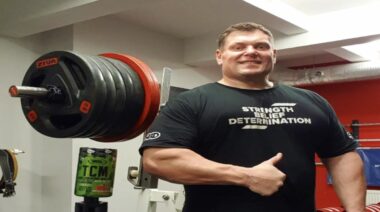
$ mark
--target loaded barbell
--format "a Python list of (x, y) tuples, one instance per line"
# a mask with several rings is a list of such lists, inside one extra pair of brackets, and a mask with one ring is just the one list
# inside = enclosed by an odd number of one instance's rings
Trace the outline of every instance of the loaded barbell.
[(147, 65), (137, 58), (123, 54), (108, 53), (96, 56), (91, 56), (65, 51), (56, 51), (45, 54), (34, 61), (27, 71), (22, 82), (22, 86), (11, 86), (8, 91), (12, 97), (20, 97), (22, 109), (25, 116), (34, 129), (47, 136), (57, 138), (90, 138), (97, 141), (106, 142), (123, 141), (131, 139), (141, 134), (153, 121), (159, 109), (160, 103), (160, 89), (156, 78), (152, 71)]

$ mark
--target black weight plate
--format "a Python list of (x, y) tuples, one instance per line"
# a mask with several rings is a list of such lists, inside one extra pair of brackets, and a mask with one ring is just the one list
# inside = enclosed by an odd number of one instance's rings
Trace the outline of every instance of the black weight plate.
[(126, 95), (126, 103), (122, 112), (118, 120), (112, 130), (112, 132), (109, 132), (105, 137), (93, 139), (98, 141), (109, 142), (119, 141), (121, 136), (131, 129), (135, 125), (141, 114), (144, 106), (144, 90), (141, 84), (140, 78), (138, 76), (128, 65), (118, 60), (110, 58), (105, 57), (105, 59), (112, 63), (116, 68), (116, 69), (121, 75), (123, 79), (125, 87)]
[(106, 66), (95, 56), (87, 56), (88, 60), (96, 65), (99, 69), (103, 76), (103, 79), (106, 84), (107, 92), (105, 103), (106, 103), (103, 108), (102, 112), (99, 114), (97, 114), (98, 118), (95, 125), (92, 129), (91, 132), (87, 133), (81, 137), (93, 137), (101, 134), (105, 132), (107, 127), (106, 123), (109, 116), (112, 116), (113, 109), (116, 99), (116, 92), (115, 83), (111, 73), (110, 72)]
[(144, 90), (144, 104), (142, 112), (137, 121), (133, 126), (133, 127), (121, 135), (113, 138), (115, 140), (119, 141), (128, 140), (133, 138), (139, 135), (148, 128), (155, 118), (158, 112), (160, 101), (160, 92), (159, 85), (155, 76), (150, 68), (144, 63), (138, 59), (130, 55), (110, 53), (106, 53), (101, 56), (116, 59), (126, 64), (133, 69), (133, 70), (139, 77), (142, 86)]
[[(114, 88), (112, 99), (110, 99), (108, 106), (109, 106), (108, 110), (105, 111), (106, 117), (106, 119), (102, 121), (103, 126), (102, 130), (95, 134), (97, 135), (91, 137), (100, 137), (107, 133), (112, 127), (112, 124), (115, 120), (120, 115), (120, 111), (125, 103), (125, 93), (124, 84), (119, 77), (115, 72), (114, 67), (107, 61), (98, 56), (93, 58), (98, 62), (98, 64), (102, 65), (103, 68), (109, 73), (113, 80), (112, 84)], [(120, 99), (120, 95), (124, 95), (123, 99)], [(121, 100), (122, 102), (119, 101)]]
[[(91, 139), (104, 142), (115, 141), (107, 139), (110, 137), (124, 132), (130, 128), (135, 123), (141, 112), (143, 106), (143, 102), (144, 94), (141, 88), (138, 76), (133, 72), (130, 68), (119, 61), (113, 59), (107, 58), (103, 59), (115, 68), (113, 69), (119, 74), (124, 85), (124, 91), (125, 99), (124, 104), (120, 105), (122, 109), (114, 121), (110, 130), (106, 135)], [(136, 105), (136, 101), (138, 102)]]
[(40, 57), (30, 66), (25, 75), (22, 84), (25, 86), (46, 87), (53, 84), (61, 88), (65, 96), (65, 101), (59, 104), (43, 99), (22, 98), (21, 103), (23, 111), (30, 123), (36, 130), (45, 135), (58, 138), (76, 137), (86, 131), (90, 125), (96, 120), (96, 115), (100, 114), (105, 103), (106, 93), (106, 86), (99, 71), (93, 68), (81, 55), (70, 52), (62, 51), (56, 51), (44, 55)]
[(125, 107), (126, 103), (126, 93), (125, 86), (123, 78), (121, 74), (111, 62), (100, 56), (96, 58), (105, 65), (112, 76), (113, 77), (116, 90), (115, 104), (112, 107), (112, 113), (108, 115), (106, 122), (106, 128), (104, 132), (100, 134), (97, 134), (97, 136), (92, 138), (93, 139), (104, 137), (106, 135), (112, 133), (113, 129), (117, 126), (117, 124), (121, 117)]
[[(105, 85), (104, 92), (104, 93), (98, 95), (102, 95), (103, 103), (101, 108), (99, 104), (99, 109), (100, 113), (96, 114), (92, 114), (94, 115), (92, 122), (88, 123), (88, 126), (86, 130), (82, 131), (82, 133), (76, 137), (78, 137), (87, 138), (92, 135), (96, 133), (101, 127), (99, 124), (105, 118), (107, 114), (104, 113), (105, 109), (108, 108), (108, 100), (110, 97), (110, 89), (112, 89), (112, 83), (113, 82), (109, 81), (109, 76), (95, 60), (94, 62), (93, 56), (84, 55), (83, 58), (86, 62), (91, 65), (91, 69), (92, 67), (96, 73), (98, 73), (100, 78)], [(96, 96), (96, 98), (100, 98), (100, 96)]]
[[(109, 94), (108, 89), (109, 85), (107, 85), (107, 81), (104, 80), (104, 76), (103, 72), (97, 64), (97, 63), (93, 61), (90, 56), (86, 55), (82, 55), (82, 59), (87, 63), (88, 63), (91, 68), (93, 72), (97, 73), (100, 79), (104, 84), (105, 86), (102, 94), (103, 103), (101, 107), (100, 104), (98, 109), (99, 113), (97, 114), (93, 114), (92, 121), (88, 123), (87, 128), (85, 129), (81, 132), (76, 137), (86, 138), (90, 135), (95, 133), (93, 132), (99, 128), (98, 123), (101, 116), (106, 114), (103, 114), (104, 109), (107, 107), (107, 99)], [(99, 98), (101, 96), (95, 96), (95, 98)]]

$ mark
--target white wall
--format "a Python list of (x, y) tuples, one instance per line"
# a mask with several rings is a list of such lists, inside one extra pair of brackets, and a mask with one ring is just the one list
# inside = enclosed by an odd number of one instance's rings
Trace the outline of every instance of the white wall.
[[(8, 93), (9, 86), (14, 85), (21, 85), (24, 74), (33, 61), (44, 52), (49, 51), (49, 47), (56, 48), (71, 48), (72, 37), (66, 37), (65, 40), (56, 36), (57, 32), (54, 31), (21, 39), (13, 39), (4, 37), (0, 37), (0, 62), (1, 66), (0, 89), (0, 97), (1, 101), (0, 108), (0, 149), (7, 149), (17, 148), (27, 152), (17, 156), (19, 167), (18, 176), (16, 180), (16, 196), (9, 198), (4, 198), (0, 197), (0, 211), (24, 212), (31, 211), (46, 212), (50, 211), (63, 212), (69, 211), (71, 199), (69, 195), (71, 189), (67, 185), (71, 184), (71, 140), (67, 139), (60, 141), (41, 135), (30, 126), (23, 115), (19, 99), (11, 98)], [(59, 34), (71, 33), (69, 28), (60, 30)]]
[[(73, 195), (79, 147), (85, 147), (113, 148), (118, 150), (117, 166), (113, 197), (102, 199), (109, 203), (109, 212), (136, 211), (139, 191), (134, 189), (132, 185), (127, 181), (127, 170), (129, 166), (138, 166), (140, 157), (137, 151), (142, 141), (141, 136), (127, 142), (111, 143), (102, 143), (86, 139), (60, 139), (50, 138), (40, 134), (29, 125), (22, 112), (19, 99), (10, 98), (7, 91), (10, 85), (20, 84), (27, 69), (36, 58), (45, 53), (56, 50), (73, 50), (81, 53), (95, 55), (105, 52), (113, 52), (130, 54), (140, 59), (150, 66), (160, 82), (163, 67), (167, 66), (173, 69), (171, 84), (178, 87), (191, 88), (199, 85), (217, 80), (220, 76), (219, 70), (205, 70), (193, 68), (184, 64), (184, 42), (180, 39), (150, 31), (138, 26), (127, 24), (114, 17), (106, 17), (42, 33), (34, 36), (19, 39), (0, 37), (0, 60), (2, 76), (0, 78), (0, 102), (0, 149), (14, 148), (23, 149), (27, 153), (17, 156), (19, 163), (19, 174), (17, 179), (16, 196), (9, 198), (0, 198), (0, 211), (25, 212), (61, 212), (74, 211), (74, 204), (83, 199)], [(159, 188), (167, 190), (181, 190), (182, 186), (160, 181)], [(158, 212), (166, 212), (165, 208), (159, 208)]]
[[(199, 85), (217, 80), (220, 73), (216, 70), (200, 70), (184, 65), (184, 44), (183, 40), (146, 30), (140, 27), (125, 23), (114, 17), (106, 17), (74, 25), (74, 51), (87, 54), (94, 55), (106, 52), (125, 53), (136, 57), (148, 64), (160, 82), (163, 67), (167, 66), (173, 69), (171, 84), (178, 87), (191, 88)], [(115, 143), (101, 143), (87, 139), (75, 139), (73, 145), (73, 168), (73, 183), (75, 180), (75, 175), (78, 155), (80, 147), (114, 148), (118, 150), (117, 164), (113, 196), (102, 200), (108, 202), (110, 212), (118, 212), (127, 211), (136, 212), (139, 191), (134, 189), (132, 185), (127, 181), (127, 171), (129, 166), (138, 166), (140, 158), (137, 150), (141, 144), (142, 137), (140, 136), (134, 139), (125, 142)], [(158, 188), (168, 190), (181, 190), (182, 186), (167, 183), (160, 180)], [(82, 200), (78, 197), (73, 197), (73, 204)], [(163, 208), (159, 208), (158, 212), (168, 212)]]

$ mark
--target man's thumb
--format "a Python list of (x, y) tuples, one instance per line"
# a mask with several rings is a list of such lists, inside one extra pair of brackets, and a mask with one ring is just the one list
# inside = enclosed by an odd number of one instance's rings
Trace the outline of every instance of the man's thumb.
[(266, 162), (271, 164), (274, 165), (276, 164), (282, 159), (283, 155), (282, 153), (277, 153), (276, 155), (266, 161)]

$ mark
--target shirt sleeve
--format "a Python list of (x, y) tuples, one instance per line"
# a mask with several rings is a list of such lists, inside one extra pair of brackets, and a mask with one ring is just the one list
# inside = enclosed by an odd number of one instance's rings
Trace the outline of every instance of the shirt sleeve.
[(151, 147), (164, 147), (168, 148), (172, 147), (181, 148), (188, 148), (193, 149), (196, 145), (196, 138), (198, 133), (197, 120), (197, 115), (194, 108), (194, 100), (195, 102), (194, 94), (189, 91), (180, 94), (173, 100), (168, 102), (162, 109), (155, 120), (146, 132), (143, 142), (139, 150), (140, 154), (142, 155), (144, 149)]
[(334, 110), (328, 102), (322, 97), (318, 96), (329, 120), (328, 126), (325, 138), (325, 140), (321, 142), (317, 150), (317, 153), (320, 158), (326, 158), (341, 155), (347, 152), (355, 150), (358, 146), (357, 140), (356, 142), (353, 137), (344, 127), (340, 122)]

